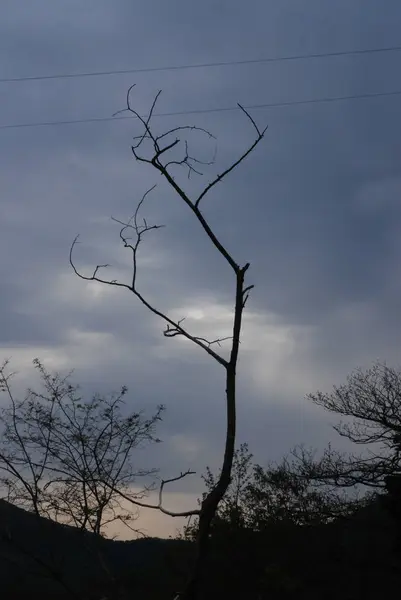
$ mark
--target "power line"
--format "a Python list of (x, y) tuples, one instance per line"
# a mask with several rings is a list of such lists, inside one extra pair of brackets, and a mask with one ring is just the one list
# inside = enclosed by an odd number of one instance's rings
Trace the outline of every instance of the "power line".
[[(247, 110), (271, 108), (334, 102), (383, 97), (388, 97), (401, 95), (401, 90), (394, 90), (396, 91), (378, 92), (331, 97), (315, 98), (303, 100), (287, 101), (270, 103), (256, 104), (244, 106)], [(87, 118), (70, 120), (46, 121), (40, 122), (8, 124), (0, 125), (0, 130), (11, 129), (32, 128), (37, 127), (67, 125), (104, 122), (121, 120), (134, 119), (134, 115), (128, 116), (104, 117)], [(232, 107), (221, 107), (206, 109), (199, 109), (158, 113), (153, 114), (154, 117), (163, 117), (200, 114), (227, 112), (239, 110), (237, 105)], [(146, 118), (147, 114), (142, 116)]]
[(360, 49), (343, 51), (290, 55), (284, 56), (240, 60), (178, 65), (174, 65), (163, 67), (155, 67), (100, 71), (91, 71), (87, 72), (58, 74), (39, 76), (16, 77), (0, 78), (0, 83), (9, 83), (48, 80), (80, 78), (140, 73), (186, 70), (204, 68), (232, 66), (279, 62), (301, 60), (357, 55), (392, 52), (401, 50), (401, 46), (392, 46), (390, 47), (384, 47), (368, 49)]

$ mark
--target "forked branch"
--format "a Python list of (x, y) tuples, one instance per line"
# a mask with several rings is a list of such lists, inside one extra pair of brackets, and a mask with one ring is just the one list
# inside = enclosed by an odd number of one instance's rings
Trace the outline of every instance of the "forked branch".
[(152, 504), (139, 501), (136, 498), (125, 493), (120, 489), (114, 488), (110, 483), (102, 482), (113, 491), (119, 494), (124, 499), (134, 505), (139, 507), (157, 510), (171, 517), (187, 517), (199, 515), (201, 509), (197, 509), (179, 512), (171, 511), (163, 507), (163, 493), (165, 485), (181, 480), (187, 476), (195, 474), (195, 471), (188, 470), (179, 474), (181, 475), (168, 479), (162, 479), (159, 489), (158, 498), (158, 504)]

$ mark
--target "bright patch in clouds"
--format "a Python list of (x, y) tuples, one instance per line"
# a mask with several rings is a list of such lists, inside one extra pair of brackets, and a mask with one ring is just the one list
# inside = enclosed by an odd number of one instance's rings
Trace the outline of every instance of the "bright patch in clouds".
[(199, 309), (193, 309), (189, 311), (188, 316), (189, 319), (197, 320), (201, 320), (205, 318), (205, 315), (203, 310)]
[(77, 329), (71, 329), (66, 332), (64, 343), (58, 347), (32, 346), (19, 346), (3, 348), (2, 353), (10, 357), (12, 370), (30, 370), (33, 358), (38, 357), (44, 364), (47, 369), (59, 371), (69, 370), (79, 365), (80, 368), (96, 366), (103, 355), (107, 355), (108, 358), (113, 359), (113, 349), (119, 346), (111, 333), (81, 331)]
[[(77, 305), (83, 307), (94, 302), (98, 303), (110, 297), (114, 290), (110, 287), (100, 283), (91, 281), (83, 281), (71, 273), (63, 273), (58, 276), (53, 289), (53, 293), (56, 300), (61, 303), (66, 303), (71, 306)], [(86, 270), (84, 272), (90, 272)]]
[[(313, 334), (312, 328), (289, 325), (273, 313), (254, 312), (246, 307), (243, 318), (243, 326), (240, 350), (240, 366), (248, 383), (260, 393), (273, 392), (296, 394), (297, 399), (309, 390), (311, 380), (316, 382), (316, 375), (312, 373), (311, 364), (307, 359), (308, 353), (308, 341)], [(186, 302), (183, 307), (174, 309), (170, 314), (176, 321), (185, 317), (183, 325), (190, 334), (204, 338), (210, 341), (231, 336), (234, 312), (232, 307), (209, 298)], [(199, 360), (199, 349), (184, 338), (177, 337), (185, 346), (185, 359)], [(230, 340), (221, 342), (221, 348), (214, 344), (213, 348), (227, 358), (230, 347)], [(181, 354), (182, 344), (176, 344), (171, 350)]]

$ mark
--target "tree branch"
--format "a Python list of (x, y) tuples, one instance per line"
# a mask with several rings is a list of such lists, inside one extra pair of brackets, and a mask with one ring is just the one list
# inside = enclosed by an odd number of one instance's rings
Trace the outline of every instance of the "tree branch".
[(187, 517), (200, 514), (200, 510), (198, 509), (180, 512), (176, 512), (165, 509), (162, 505), (164, 485), (180, 480), (189, 475), (195, 474), (195, 471), (188, 470), (183, 472), (178, 476), (170, 479), (162, 480), (159, 490), (159, 499), (158, 504), (151, 504), (142, 502), (135, 499), (116, 488), (107, 482), (104, 482), (106, 486), (110, 488), (124, 499), (137, 506), (157, 510), (165, 514), (172, 517)]
[[(161, 227), (156, 225), (150, 227), (145, 220), (143, 225), (139, 226), (137, 220), (139, 207), (141, 206), (147, 195), (152, 190), (148, 190), (143, 196), (133, 217), (125, 224), (115, 219), (113, 219), (123, 225), (120, 231), (120, 237), (125, 247), (132, 251), (133, 269), (132, 283), (130, 285), (113, 280), (109, 280), (103, 279), (97, 276), (98, 269), (109, 265), (98, 265), (90, 276), (83, 275), (76, 267), (72, 257), (74, 249), (78, 241), (79, 236), (76, 236), (71, 246), (69, 256), (69, 261), (76, 275), (82, 279), (88, 281), (94, 281), (112, 286), (121, 287), (127, 289), (134, 294), (149, 311), (163, 319), (167, 324), (166, 328), (163, 333), (165, 337), (173, 337), (177, 335), (181, 335), (203, 349), (220, 364), (225, 367), (228, 362), (210, 347), (215, 342), (208, 342), (199, 337), (192, 335), (181, 326), (183, 320), (175, 321), (147, 301), (142, 294), (138, 291), (136, 286), (137, 270), (137, 256), (138, 248), (144, 233), (150, 230)], [(129, 243), (128, 239), (124, 234), (124, 230), (131, 228), (135, 233), (137, 237), (135, 244)]]
[(266, 131), (267, 131), (267, 126), (264, 130), (260, 131), (256, 124), (254, 120), (246, 110), (238, 102), (238, 105), (241, 110), (249, 119), (256, 130), (257, 136), (255, 140), (246, 151), (221, 174), (216, 177), (200, 194), (195, 202), (195, 208), (199, 207), (200, 202), (204, 197), (216, 184), (220, 182), (244, 160), (254, 149), (260, 142), (263, 138)]

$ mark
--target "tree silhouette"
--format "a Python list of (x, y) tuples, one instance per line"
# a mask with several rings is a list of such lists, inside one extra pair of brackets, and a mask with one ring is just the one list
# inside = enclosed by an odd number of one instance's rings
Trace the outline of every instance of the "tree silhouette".
[[(77, 241), (76, 237), (70, 252), (70, 262), (76, 274), (83, 279), (97, 282), (127, 290), (152, 313), (162, 319), (166, 325), (163, 333), (165, 337), (184, 337), (203, 350), (224, 369), (226, 382), (226, 414), (227, 422), (224, 455), (220, 474), (213, 488), (208, 491), (199, 508), (183, 513), (176, 513), (163, 509), (162, 501), (163, 481), (160, 489), (159, 502), (154, 508), (175, 516), (198, 515), (198, 528), (196, 540), (197, 555), (185, 589), (178, 598), (191, 600), (197, 597), (208, 545), (209, 531), (218, 506), (225, 494), (230, 483), (235, 446), (236, 426), (236, 373), (240, 341), (243, 312), (253, 285), (248, 285), (245, 280), (250, 263), (241, 266), (220, 240), (203, 211), (204, 198), (250, 155), (263, 138), (266, 129), (260, 130), (252, 117), (242, 106), (238, 105), (254, 130), (254, 139), (241, 155), (208, 183), (193, 199), (179, 183), (175, 175), (178, 169), (184, 169), (189, 179), (195, 175), (202, 175), (201, 169), (213, 165), (215, 159), (205, 162), (196, 158), (190, 149), (187, 134), (194, 132), (213, 140), (213, 135), (203, 128), (192, 126), (178, 126), (167, 131), (157, 132), (153, 122), (155, 108), (160, 96), (160, 91), (156, 94), (147, 117), (143, 117), (133, 106), (131, 99), (134, 86), (130, 86), (127, 94), (125, 110), (134, 116), (141, 130), (135, 137), (131, 149), (136, 161), (142, 165), (152, 167), (189, 210), (217, 252), (226, 262), (233, 275), (235, 284), (232, 336), (228, 338), (207, 339), (192, 334), (184, 325), (185, 317), (176, 321), (139, 291), (137, 278), (138, 268), (137, 258), (140, 245), (146, 235), (151, 231), (158, 229), (161, 225), (149, 224), (145, 218), (140, 219), (139, 214), (149, 193), (154, 187), (147, 191), (141, 199), (133, 216), (127, 221), (116, 220), (120, 226), (120, 239), (124, 247), (132, 253), (132, 277), (128, 283), (102, 278), (99, 271), (109, 265), (98, 265), (90, 275), (85, 275), (78, 270), (72, 257)], [(230, 341), (229, 357), (225, 358), (217, 349), (225, 341)], [(181, 479), (191, 472), (183, 472), (174, 479)]]

